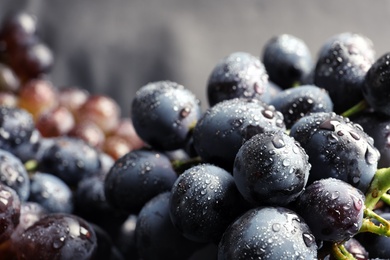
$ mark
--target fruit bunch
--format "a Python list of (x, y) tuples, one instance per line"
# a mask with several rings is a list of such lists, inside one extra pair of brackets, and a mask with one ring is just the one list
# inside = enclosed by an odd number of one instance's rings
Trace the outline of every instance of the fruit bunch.
[(49, 48), (44, 46), (36, 32), (34, 17), (22, 12), (5, 19), (0, 29), (0, 259), (327, 259), (390, 259), (389, 241), (390, 233), (390, 159), (389, 144), (390, 112), (387, 87), (390, 73), (390, 53), (376, 59), (372, 42), (365, 36), (349, 32), (337, 34), (325, 41), (315, 59), (303, 40), (288, 34), (278, 35), (268, 41), (259, 57), (243, 51), (231, 53), (217, 62), (206, 84), (208, 108), (202, 111), (199, 99), (185, 86), (169, 80), (155, 81), (140, 87), (131, 102), (130, 116), (123, 118), (116, 102), (107, 96), (88, 93), (80, 87), (57, 87), (47, 78), (54, 60)]

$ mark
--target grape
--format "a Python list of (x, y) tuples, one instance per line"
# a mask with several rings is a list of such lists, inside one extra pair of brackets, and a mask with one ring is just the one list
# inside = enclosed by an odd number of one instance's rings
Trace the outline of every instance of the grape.
[(362, 88), (364, 98), (367, 102), (375, 111), (383, 113), (389, 116), (390, 112), (389, 100), (390, 90), (388, 86), (390, 81), (390, 77), (388, 76), (390, 69), (389, 62), (390, 64), (390, 53), (388, 52), (384, 54), (380, 58), (375, 61), (366, 74)]
[(173, 184), (177, 180), (177, 175), (172, 166), (168, 158), (162, 153), (154, 151), (144, 150), (135, 150), (126, 154), (122, 157), (116, 160), (105, 179), (105, 195), (108, 202), (115, 208), (137, 213), (145, 203), (158, 194), (170, 190)]
[(0, 45), (4, 46), (5, 49), (8, 50), (25, 46), (29, 44), (36, 39), (37, 25), (37, 19), (32, 15), (26, 12), (19, 12), (10, 14), (2, 21), (2, 25), (0, 31)]
[(82, 88), (74, 86), (65, 86), (67, 87), (63, 87), (58, 90), (58, 97), (59, 103), (60, 105), (65, 107), (70, 111), (71, 111), (74, 116), (76, 115), (80, 107), (85, 103), (89, 96), (89, 92)]
[(65, 136), (61, 136), (55, 138), (50, 146), (46, 148), (39, 162), (37, 170), (43, 172), (50, 173), (58, 177), (71, 187), (76, 186), (81, 179), (98, 174), (100, 169), (100, 165), (99, 152), (95, 149), (80, 139)]
[(100, 127), (93, 122), (91, 121), (80, 121), (82, 122), (77, 122), (67, 134), (69, 136), (78, 138), (82, 139), (87, 143), (93, 147), (100, 149), (102, 148), (106, 139), (105, 133), (103, 131)]
[(114, 129), (118, 125), (120, 116), (120, 110), (119, 106), (116, 101), (108, 96), (104, 95), (89, 95), (85, 101), (78, 109), (75, 116), (77, 122), (88, 121), (92, 121), (102, 129), (104, 133), (107, 133)]
[(335, 242), (341, 242), (349, 239), (357, 233), (362, 225), (363, 217), (364, 203), (365, 199), (364, 195), (360, 190), (341, 180), (332, 178), (318, 180), (307, 186), (300, 196), (297, 200), (297, 212), (303, 217), (313, 233), (317, 240), (321, 240)]
[(153, 260), (177, 259), (179, 260), (188, 258), (194, 251), (204, 245), (192, 241), (184, 237), (176, 228), (173, 224), (170, 217), (169, 203), (170, 201), (170, 192), (164, 192), (153, 198), (145, 204), (138, 215), (135, 230), (136, 245), (138, 249), (139, 257), (146, 260), (150, 259)]
[(13, 240), (13, 246), (15, 249), (17, 255), (17, 259), (31, 259), (37, 256), (41, 259), (91, 259), (94, 255), (97, 248), (97, 240), (95, 232), (91, 225), (84, 220), (74, 215), (62, 213), (53, 213), (45, 216), (28, 228), (18, 237)]
[(282, 207), (259, 207), (247, 211), (230, 225), (224, 233), (219, 245), (218, 256), (218, 260), (269, 259), (289, 259), (317, 259), (317, 246), (313, 235), (304, 220), (292, 210)]
[(58, 106), (41, 114), (36, 121), (36, 127), (39, 131), (43, 137), (54, 137), (58, 136), (67, 135), (72, 129), (75, 125), (75, 120), (73, 116), (69, 110), (66, 107)]
[(347, 37), (338, 38), (328, 44), (322, 48), (321, 53), (317, 60), (314, 75), (314, 84), (319, 87), (326, 89), (328, 91), (334, 105), (334, 112), (338, 113), (342, 113), (356, 104), (363, 99), (362, 87), (364, 80), (366, 74), (373, 62), (365, 52), (367, 47), (354, 42), (359, 42), (359, 38), (356, 38), (352, 35)]
[(178, 178), (174, 184), (171, 191), (170, 206), (170, 215), (173, 223), (181, 232), (185, 237), (196, 242), (204, 243), (207, 242), (218, 242), (224, 231), (232, 221), (247, 209), (248, 205), (244, 201), (239, 192), (230, 173), (219, 167), (209, 164), (201, 164), (192, 167), (183, 172)]
[(373, 111), (368, 111), (356, 115), (352, 120), (362, 126), (364, 130), (367, 134), (373, 138), (374, 142), (374, 146), (379, 150), (380, 156), (378, 163), (378, 168), (383, 168), (390, 167), (390, 137), (389, 139), (390, 133), (389, 131), (390, 127), (390, 121), (389, 117), (381, 113)]
[(18, 97), (14, 93), (8, 92), (0, 92), (0, 106), (11, 107), (17, 107), (18, 105)]
[(72, 213), (73, 209), (73, 194), (71, 190), (67, 184), (58, 177), (48, 173), (36, 172), (31, 176), (31, 189), (29, 199), (29, 201), (39, 203), (43, 207), (49, 212), (53, 212)]
[(317, 56), (321, 57), (325, 56), (327, 52), (331, 49), (333, 44), (338, 41), (346, 44), (351, 51), (355, 52), (359, 52), (359, 54), (363, 55), (364, 59), (371, 63), (375, 62), (375, 55), (376, 55), (373, 42), (366, 36), (359, 33), (347, 32), (343, 32), (334, 35), (328, 38), (322, 45)]
[(104, 141), (103, 145), (102, 150), (111, 156), (116, 160), (122, 157), (129, 152), (133, 150), (134, 150), (132, 146), (128, 141), (128, 140), (123, 137), (115, 135), (111, 136), (107, 136)]
[(172, 150), (179, 149), (184, 147), (189, 136), (193, 126), (201, 116), (201, 109), (199, 100), (188, 90), (178, 83), (169, 81), (159, 81), (146, 84), (138, 90), (132, 102), (131, 111), (131, 118), (136, 132), (143, 141), (156, 149), (167, 150)]
[(126, 117), (120, 119), (118, 126), (114, 129), (112, 131), (109, 135), (112, 136), (118, 136), (123, 138), (126, 139), (133, 149), (139, 149), (143, 147), (144, 143), (141, 138), (137, 134), (132, 121), (130, 118)]
[(269, 76), (269, 79), (277, 85), (284, 89), (290, 88), (297, 84), (301, 84), (303, 80), (311, 71), (314, 64), (309, 48), (304, 41), (290, 34), (282, 34), (271, 38), (265, 45), (263, 49), (262, 58), (265, 68)]
[(128, 216), (127, 212), (121, 211), (116, 209), (107, 201), (104, 188), (104, 181), (105, 175), (100, 176), (94, 176), (81, 180), (78, 184), (77, 188), (74, 192), (74, 212), (72, 212), (90, 222), (97, 224), (111, 235), (115, 234), (127, 217)]
[(26, 170), (23, 164), (18, 157), (9, 152), (0, 149), (0, 183), (1, 183), (10, 187), (17, 193), (21, 201), (26, 201), (30, 195), (30, 180)]
[(366, 192), (377, 169), (377, 165), (379, 158), (379, 151), (373, 146), (373, 139), (364, 132), (360, 125), (355, 124), (347, 118), (341, 116), (333, 113), (328, 113), (320, 112), (318, 113), (313, 113), (298, 120), (291, 128), (290, 135), (296, 139), (305, 150), (309, 157), (309, 161), (312, 166), (309, 177), (308, 184), (316, 180), (329, 177), (337, 178), (349, 183), (355, 187), (359, 188), (362, 192)]
[(285, 126), (282, 114), (273, 107), (268, 105), (261, 101), (255, 99), (251, 100), (235, 98), (223, 101), (208, 109), (199, 120), (194, 129), (193, 134), (193, 146), (198, 155), (206, 162), (214, 164), (223, 168), (230, 172), (232, 171), (234, 161), (236, 154), (243, 143), (255, 134), (275, 130), (285, 130)]
[(19, 96), (19, 107), (26, 110), (33, 115), (35, 121), (45, 112), (50, 110), (54, 108), (58, 105), (57, 91), (53, 84), (49, 81), (44, 79), (35, 79), (29, 81), (21, 86), (21, 88), (18, 94)]
[(283, 115), (284, 121), (288, 129), (299, 119), (308, 114), (318, 112), (333, 112), (333, 104), (327, 92), (323, 89), (317, 87), (313, 85), (303, 85), (301, 86), (285, 90), (276, 95), (269, 103), (269, 104), (274, 106), (276, 110), (281, 112)]
[(138, 259), (138, 250), (137, 250), (135, 234), (137, 219), (137, 215), (133, 214), (130, 214), (120, 227), (119, 230), (114, 239), (114, 243), (118, 249), (125, 258), (126, 259)]
[(35, 125), (32, 117), (30, 113), (25, 110), (20, 108), (0, 107), (0, 147), (12, 153), (13, 150), (20, 145), (29, 141), (35, 129)]
[(10, 66), (20, 78), (24, 81), (40, 78), (49, 73), (52, 68), (54, 63), (54, 59), (53, 54), (50, 48), (44, 43), (39, 40), (35, 40), (34, 42), (26, 46), (21, 47), (16, 49), (12, 49), (10, 55), (13, 58), (8, 61)]
[(234, 52), (223, 58), (216, 64), (209, 77), (207, 84), (207, 96), (210, 107), (211, 106), (228, 99), (239, 98), (261, 99), (261, 97), (267, 90), (268, 76), (263, 64), (260, 59), (246, 52)]
[(245, 199), (254, 205), (262, 205), (266, 204), (283, 206), (295, 200), (303, 190), (307, 182), (311, 166), (308, 161), (308, 156), (301, 146), (291, 137), (281, 131), (269, 132), (261, 133), (254, 136), (242, 145), (237, 154), (234, 163), (233, 176), (238, 189)]
[(29, 201), (26, 201), (21, 203), (20, 212), (19, 222), (15, 230), (12, 235), (13, 239), (14, 239), (22, 234), (25, 230), (31, 226), (40, 219), (45, 216), (48, 212), (43, 206), (38, 203)]
[(16, 192), (11, 188), (5, 185), (0, 184), (0, 244), (4, 242), (9, 239), (19, 223), (21, 211), (21, 202)]
[(12, 93), (17, 93), (17, 90), (18, 92), (20, 86), (20, 82), (14, 71), (7, 65), (2, 63), (0, 63), (0, 90), (3, 91), (9, 91)]

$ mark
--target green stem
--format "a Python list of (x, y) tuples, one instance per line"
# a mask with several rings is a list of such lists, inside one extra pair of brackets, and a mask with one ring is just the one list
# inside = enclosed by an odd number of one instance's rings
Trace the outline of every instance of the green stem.
[(388, 205), (390, 205), (390, 194), (386, 193), (385, 193), (381, 196), (381, 200), (384, 202)]
[(371, 210), (375, 208), (376, 205), (381, 198), (390, 188), (390, 167), (386, 168), (378, 169), (375, 174), (368, 190), (366, 194), (365, 204), (366, 208)]
[(196, 165), (202, 162), (201, 158), (199, 157), (193, 157), (195, 158), (190, 158), (187, 160), (173, 160), (171, 163), (175, 171), (179, 174), (180, 174), (184, 171), (192, 166)]
[(348, 251), (345, 247), (343, 243), (342, 244), (334, 243), (332, 246), (332, 255), (338, 260), (356, 260), (356, 258), (349, 252)]
[[(387, 220), (380, 216), (378, 214), (371, 210), (366, 208), (364, 211), (365, 218), (363, 219), (363, 223), (361, 229), (360, 227), (359, 233), (366, 232), (374, 233), (378, 235), (390, 237), (390, 224)], [(371, 219), (376, 219), (379, 223), (377, 226)]]
[(38, 166), (38, 162), (35, 160), (29, 160), (25, 162), (24, 165), (25, 169), (29, 172), (34, 171), (36, 170)]
[(357, 104), (355, 105), (351, 108), (341, 114), (342, 116), (346, 117), (350, 117), (357, 114), (358, 113), (364, 110), (368, 107), (368, 104), (364, 99)]

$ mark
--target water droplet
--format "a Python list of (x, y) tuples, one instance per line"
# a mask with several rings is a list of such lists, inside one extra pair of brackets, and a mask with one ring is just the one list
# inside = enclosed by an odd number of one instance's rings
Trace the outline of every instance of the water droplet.
[(302, 234), (303, 239), (305, 244), (307, 247), (311, 247), (315, 242), (315, 238), (312, 234), (308, 233), (306, 233), (306, 232)]
[(363, 205), (363, 204), (362, 200), (354, 196), (352, 196), (353, 204), (355, 209), (359, 211), (362, 209)]
[(373, 153), (375, 152), (369, 147), (368, 146), (365, 154), (365, 159), (367, 163), (371, 165), (377, 163), (378, 159), (377, 153)]
[(272, 226), (272, 230), (275, 232), (279, 232), (281, 227), (282, 226), (278, 223), (274, 223)]
[(290, 165), (290, 160), (289, 159), (284, 159), (286, 160), (283, 160), (282, 164), (284, 164), (282, 165), (286, 167)]
[(283, 147), (285, 146), (285, 142), (284, 142), (283, 138), (277, 135), (273, 138), (272, 142), (275, 148), (279, 148), (278, 149)]
[(338, 141), (338, 137), (333, 133), (331, 133), (331, 134), (327, 136), (329, 142), (332, 143), (337, 143)]
[(360, 176), (355, 176), (352, 178), (352, 182), (355, 184), (359, 183), (360, 179)]
[(335, 131), (335, 126), (336, 126), (341, 123), (335, 120), (326, 120), (320, 124), (319, 127), (321, 129), (326, 130)]
[(270, 110), (266, 109), (267, 110), (263, 110), (262, 113), (264, 116), (265, 117), (269, 119), (272, 119), (274, 116), (274, 112)]
[(349, 132), (352, 137), (356, 140), (359, 140), (360, 139), (360, 135), (353, 131), (351, 131)]
[(336, 192), (331, 193), (331, 199), (334, 200), (338, 198), (340, 194), (339, 191), (334, 191)]
[(191, 110), (189, 107), (184, 107), (186, 108), (181, 109), (180, 113), (179, 113), (181, 118), (185, 118), (186, 117), (190, 114)]

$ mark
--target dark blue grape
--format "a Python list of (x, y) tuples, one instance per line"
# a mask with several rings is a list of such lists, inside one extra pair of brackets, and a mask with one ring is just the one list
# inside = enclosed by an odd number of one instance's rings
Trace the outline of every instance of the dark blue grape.
[(304, 85), (298, 87), (287, 89), (281, 92), (274, 97), (269, 103), (269, 104), (274, 106), (276, 110), (280, 111), (283, 115), (285, 124), (287, 128), (291, 128), (291, 127), (297, 120), (310, 113), (317, 112), (333, 112), (333, 104), (331, 99), (328, 94), (325, 90), (313, 85)]
[(270, 103), (272, 99), (276, 97), (283, 89), (282, 88), (278, 86), (274, 83), (270, 81), (268, 81), (266, 91), (261, 97), (260, 100), (268, 104)]
[(36, 172), (31, 176), (31, 189), (29, 199), (29, 201), (38, 203), (44, 207), (48, 212), (55, 213), (72, 213), (73, 209), (73, 194), (71, 189), (66, 183), (56, 176), (48, 173)]
[(304, 41), (292, 35), (286, 34), (282, 34), (271, 38), (268, 42), (265, 43), (262, 55), (262, 59), (270, 80), (279, 86), (284, 89), (290, 88), (297, 84), (302, 84), (303, 79), (306, 78), (311, 71), (314, 64), (310, 50)]
[(131, 116), (135, 130), (142, 140), (154, 148), (162, 150), (172, 150), (184, 148), (187, 141), (190, 135), (191, 129), (201, 115), (200, 101), (188, 90), (183, 86), (171, 81), (159, 81), (150, 83), (140, 88), (137, 92), (132, 102)]
[(53, 144), (53, 139), (51, 138), (45, 138), (40, 134), (39, 130), (35, 129), (32, 134), (29, 140), (17, 146), (13, 149), (12, 148), (12, 153), (16, 156), (24, 163), (28, 161), (35, 161), (37, 164), (41, 160), (44, 150)]
[(104, 229), (97, 225), (92, 223), (90, 223), (90, 225), (93, 229), (96, 235), (97, 242), (97, 246), (96, 251), (94, 255), (93, 260), (111, 260), (110, 256), (111, 257), (113, 253), (113, 250), (115, 250), (115, 247), (110, 235)]
[(380, 156), (378, 163), (378, 168), (385, 168), (390, 167), (390, 117), (378, 112), (372, 111), (367, 111), (360, 113), (351, 119), (356, 123), (362, 126), (364, 130), (369, 136), (373, 138), (374, 142), (374, 146), (379, 150)]
[(234, 182), (232, 175), (223, 169), (219, 167), (209, 164), (201, 164), (190, 168), (180, 175), (172, 188), (170, 202), (170, 213), (173, 223), (182, 233), (187, 238), (197, 242), (217, 242), (228, 225), (245, 210), (247, 206), (240, 194)]
[(169, 205), (171, 192), (164, 192), (153, 198), (145, 204), (138, 215), (135, 232), (136, 244), (140, 258), (146, 260), (156, 260), (175, 259), (179, 260), (188, 258), (196, 249), (200, 248), (204, 244), (197, 243), (186, 238), (180, 232), (173, 224), (170, 217), (170, 212)]
[(12, 152), (18, 146), (30, 140), (31, 136), (36, 128), (31, 114), (25, 110), (20, 108), (14, 107), (0, 107), (0, 148), (7, 151)]
[(385, 114), (390, 117), (390, 101), (389, 103), (390, 90), (389, 86), (390, 82), (390, 52), (387, 52), (374, 62), (366, 74), (362, 88), (363, 94), (365, 99), (371, 108), (372, 107), (375, 111), (377, 111)]
[(372, 64), (375, 60), (375, 54), (376, 56), (373, 41), (366, 36), (358, 33), (350, 32), (343, 32), (334, 35), (328, 38), (322, 45), (319, 51), (318, 56), (320, 58), (326, 55), (331, 48), (334, 43), (338, 41), (346, 44), (351, 51), (355, 52), (359, 52), (359, 54), (363, 55), (363, 58)]
[(218, 259), (223, 260), (269, 259), (287, 260), (296, 259), (306, 259), (308, 260), (317, 259), (317, 247), (314, 236), (305, 222), (300, 216), (293, 211), (282, 207), (260, 207), (249, 210), (241, 216), (231, 225), (226, 230), (219, 244)]
[(82, 179), (91, 176), (99, 174), (101, 166), (98, 150), (89, 145), (81, 139), (65, 136), (62, 136), (52, 139), (52, 144), (44, 150), (44, 151), (38, 165), (38, 171), (50, 173), (58, 177), (71, 187), (77, 186), (77, 183)]
[(107, 201), (105, 193), (105, 181), (104, 176), (91, 176), (93, 177), (86, 178), (80, 181), (74, 193), (74, 213), (88, 221), (97, 224), (111, 235), (114, 235), (128, 216), (127, 212), (115, 208)]
[(283, 206), (295, 200), (303, 190), (307, 182), (311, 166), (308, 161), (308, 156), (299, 143), (282, 131), (260, 133), (254, 136), (243, 144), (236, 155), (233, 172), (234, 179), (238, 189), (245, 199), (254, 205), (262, 205), (266, 204)]
[(86, 221), (74, 215), (62, 213), (53, 213), (47, 215), (36, 222), (22, 233), (20, 237), (13, 239), (13, 246), (15, 247), (17, 254), (17, 259), (35, 259), (38, 255), (40, 259), (92, 259), (97, 249), (97, 238), (93, 227)]
[(20, 159), (11, 153), (4, 150), (0, 149), (0, 182), (10, 187), (15, 190), (19, 197), (20, 201), (26, 201), (30, 194), (30, 182), (29, 177), (25, 168), (23, 164)]
[(326, 89), (328, 91), (334, 105), (334, 111), (339, 114), (340, 114), (355, 105), (363, 99), (362, 87), (364, 80), (366, 74), (373, 62), (364, 53), (365, 49), (358, 44), (354, 44), (354, 40), (348, 40), (341, 38), (331, 42), (322, 49), (321, 54), (317, 60), (314, 75), (314, 84), (319, 87)]
[(230, 172), (232, 171), (235, 156), (242, 144), (254, 135), (260, 133), (273, 130), (285, 130), (285, 125), (283, 121), (283, 117), (281, 113), (275, 110), (273, 106), (270, 106), (261, 101), (253, 99), (253, 100), (240, 99), (236, 98), (223, 101), (208, 109), (203, 115), (194, 128), (193, 137), (193, 145), (198, 155), (206, 162), (214, 164), (224, 168)]
[(139, 259), (138, 254), (138, 250), (137, 250), (135, 234), (137, 219), (137, 215), (133, 214), (130, 214), (120, 226), (117, 233), (114, 237), (114, 243), (118, 250), (123, 256), (126, 259)]
[(347, 183), (341, 180), (332, 178), (318, 180), (307, 186), (297, 200), (297, 204), (296, 208), (298, 213), (303, 217), (313, 233), (317, 240), (321, 240), (335, 242), (341, 242), (349, 239), (357, 233), (362, 225), (365, 198), (363, 193), (358, 189)]
[(262, 95), (267, 91), (268, 76), (263, 64), (260, 59), (246, 52), (234, 52), (223, 58), (216, 64), (209, 77), (207, 84), (207, 96), (210, 107), (222, 101), (235, 98), (240, 98), (261, 99)]
[(363, 192), (366, 192), (376, 171), (379, 158), (379, 152), (374, 146), (372, 138), (365, 133), (360, 125), (354, 123), (347, 118), (338, 115), (333, 113), (325, 113), (313, 113), (298, 120), (291, 128), (290, 135), (296, 139), (305, 150), (309, 157), (309, 161), (312, 166), (309, 177), (308, 184), (320, 179), (330, 177), (340, 179), (349, 183)]
[(177, 178), (177, 174), (172, 167), (170, 160), (163, 153), (146, 150), (133, 150), (117, 160), (110, 170), (105, 179), (105, 196), (110, 205), (116, 208), (132, 212), (138, 212), (143, 206), (149, 200), (160, 193), (170, 190)]

